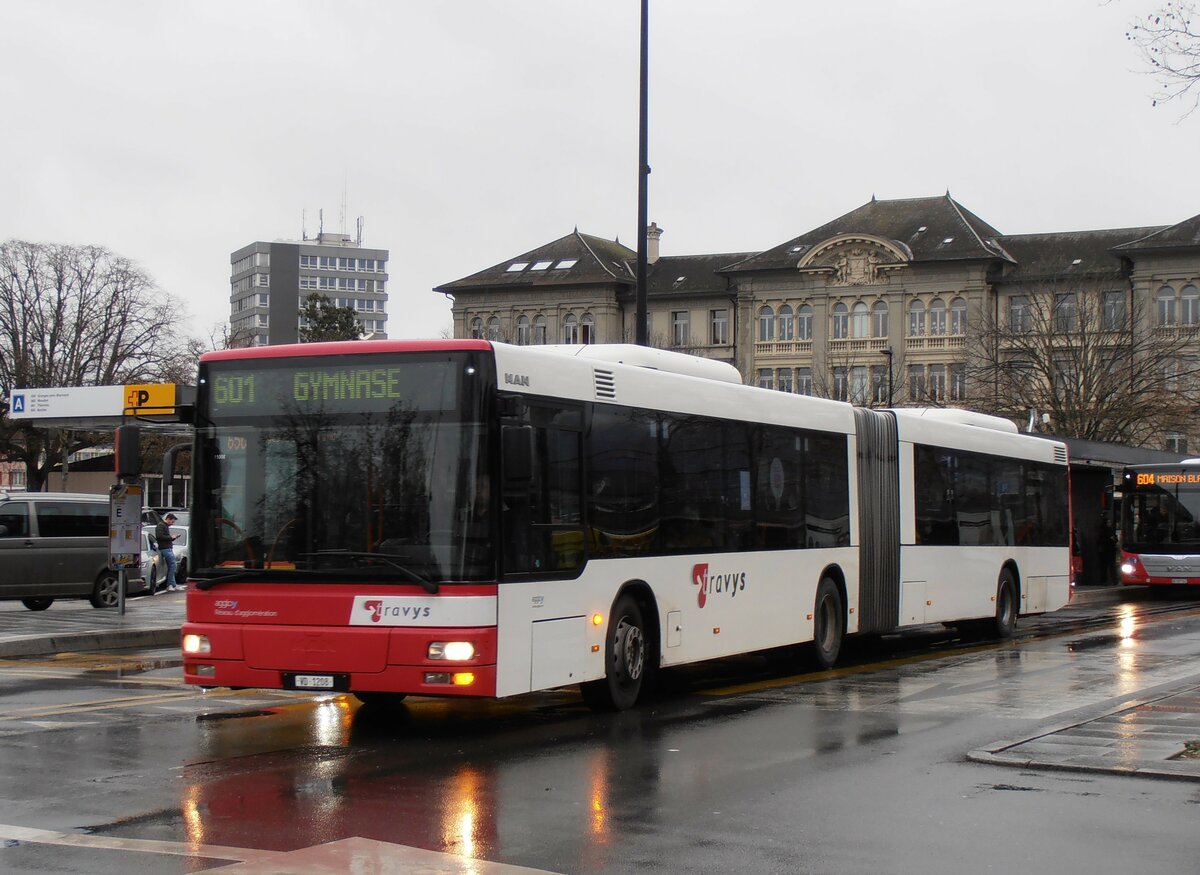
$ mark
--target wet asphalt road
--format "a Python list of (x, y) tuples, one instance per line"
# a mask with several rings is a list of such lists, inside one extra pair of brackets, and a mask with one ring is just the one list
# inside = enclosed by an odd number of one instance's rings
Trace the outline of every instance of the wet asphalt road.
[(349, 698), (221, 691), (203, 694), (181, 685), (174, 651), (0, 661), (0, 872), (348, 871), (353, 858), (366, 871), (515, 872), (515, 867), (554, 872), (960, 873), (985, 871), (1178, 873), (1196, 871), (1200, 783), (1006, 768), (967, 761), (967, 751), (1019, 736), (1067, 713), (1097, 712), (1138, 690), (1170, 686), (1200, 674), (1200, 602), (1159, 599), (1067, 611), (1023, 622), (1019, 639), (1010, 643), (963, 641), (942, 630), (853, 644), (846, 666), (830, 673), (797, 673), (794, 667), (755, 656), (670, 674), (663, 695), (653, 704), (621, 715), (591, 716), (571, 690), (490, 703), (412, 699), (397, 712), (371, 711)]

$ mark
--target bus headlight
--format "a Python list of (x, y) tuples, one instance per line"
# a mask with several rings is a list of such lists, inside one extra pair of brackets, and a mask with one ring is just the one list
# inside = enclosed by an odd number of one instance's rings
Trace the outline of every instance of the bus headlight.
[(464, 641), (452, 641), (448, 642), (430, 642), (427, 652), (427, 659), (434, 660), (465, 661), (473, 659), (476, 652), (472, 642)]
[(211, 653), (211, 647), (210, 642), (206, 635), (188, 634), (183, 636), (182, 643), (182, 649), (184, 653), (191, 654), (206, 654)]

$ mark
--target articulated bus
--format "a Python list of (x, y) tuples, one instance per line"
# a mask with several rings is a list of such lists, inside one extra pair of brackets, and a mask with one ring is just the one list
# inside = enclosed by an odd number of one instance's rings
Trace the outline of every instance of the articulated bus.
[(1128, 466), (1123, 473), (1118, 532), (1120, 545), (1120, 583), (1128, 585), (1200, 585), (1200, 459), (1190, 459), (1175, 463)]
[(516, 346), (479, 340), (326, 343), (219, 351), (202, 357), (197, 392), (191, 582), (182, 634), (186, 681), (194, 685), (348, 692), (367, 702), (395, 702), (407, 695), (502, 697), (577, 684), (597, 711), (633, 707), (660, 669), (755, 651), (809, 644), (820, 667), (833, 666), (846, 637), (938, 622), (1010, 636), (1019, 614), (1056, 610), (1070, 599), (1068, 467), (1063, 444), (1022, 435), (1007, 421), (962, 411), (859, 409), (845, 403), (745, 386), (732, 365), (630, 345)]

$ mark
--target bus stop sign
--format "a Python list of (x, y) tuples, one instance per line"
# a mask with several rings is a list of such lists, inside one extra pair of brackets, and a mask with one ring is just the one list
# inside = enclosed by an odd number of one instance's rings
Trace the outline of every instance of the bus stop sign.
[(141, 551), (141, 522), (143, 491), (140, 485), (117, 484), (110, 488), (110, 568), (114, 570), (139, 566)]

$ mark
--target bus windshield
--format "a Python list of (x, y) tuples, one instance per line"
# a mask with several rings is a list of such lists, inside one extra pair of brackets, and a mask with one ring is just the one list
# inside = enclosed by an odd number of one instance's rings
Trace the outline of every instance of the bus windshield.
[(367, 355), (270, 358), (204, 363), (198, 395), (196, 480), (192, 557), (197, 577), (229, 574), (275, 580), (438, 582), (495, 579), (488, 437), (482, 414), (485, 359), (469, 353), (433, 354), (412, 353), (382, 357)]
[(1200, 552), (1200, 472), (1178, 469), (1177, 470), (1132, 471), (1127, 474), (1122, 529), (1125, 550), (1138, 553), (1173, 553)]

